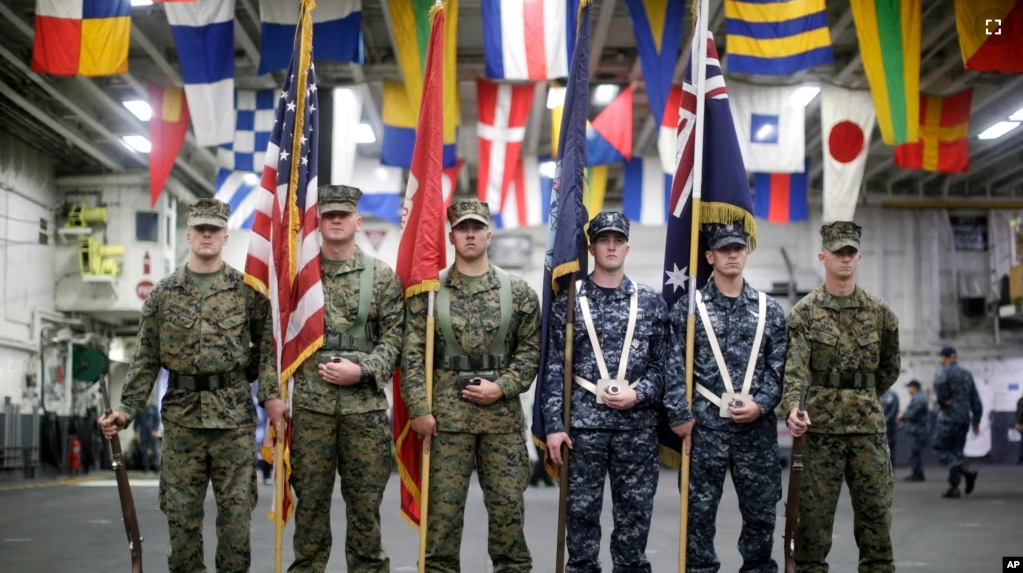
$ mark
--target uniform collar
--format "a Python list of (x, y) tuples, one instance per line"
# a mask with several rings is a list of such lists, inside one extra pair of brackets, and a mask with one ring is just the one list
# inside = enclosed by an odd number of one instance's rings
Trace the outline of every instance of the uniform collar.
[(594, 293), (599, 293), (599, 296), (605, 296), (612, 300), (631, 297), (636, 290), (636, 284), (627, 276), (624, 277), (622, 283), (612, 293), (605, 295), (603, 289), (594, 282), (591, 273), (579, 288), (578, 295), (592, 297)]
[[(355, 271), (360, 271), (366, 268), (366, 256), (359, 246), (356, 246), (353, 256), (343, 261), (330, 261), (338, 264), (332, 266), (331, 270), (324, 273), (334, 276)], [(321, 260), (324, 260), (321, 251)], [(326, 268), (321, 265), (321, 269)]]
[(449, 267), (445, 285), (449, 288), (462, 291), (468, 290), (468, 294), (474, 294), (492, 289), (500, 288), (500, 283), (495, 268), (492, 264), (488, 264), (488, 269), (481, 279), (472, 283), (466, 281), (463, 274), (459, 272), (456, 265), (453, 264)]
[[(209, 296), (217, 292), (224, 290), (228, 290), (236, 288), (241, 279), (239, 273), (233, 272), (231, 268), (226, 263), (222, 263), (221, 269), (218, 275), (212, 283), (206, 295)], [(171, 283), (171, 287), (183, 289), (186, 293), (195, 298), (201, 298), (198, 287), (188, 271), (187, 264), (181, 266), (177, 272), (172, 276)]]
[(849, 302), (843, 307), (838, 302), (835, 297), (828, 292), (825, 285), (822, 284), (819, 289), (823, 297), (822, 306), (835, 310), (840, 310), (843, 308), (852, 308), (865, 307), (869, 306), (869, 300), (865, 291), (857, 285), (854, 291), (850, 296)]
[[(709, 280), (701, 291), (704, 300), (722, 306), (729, 306), (732, 304), (727, 302), (730, 298), (722, 293), (713, 280)], [(743, 284), (743, 288), (740, 294), (737, 298), (736, 302), (742, 302), (757, 301), (758, 297), (757, 293), (744, 278)]]

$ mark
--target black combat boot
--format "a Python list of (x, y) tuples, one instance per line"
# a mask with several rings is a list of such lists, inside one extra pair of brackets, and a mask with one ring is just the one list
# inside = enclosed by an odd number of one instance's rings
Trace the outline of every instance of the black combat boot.
[(965, 481), (965, 493), (968, 495), (972, 493), (974, 489), (978, 474), (977, 470), (969, 473), (964, 473)]
[(959, 488), (956, 486), (952, 486), (944, 493), (943, 493), (941, 497), (946, 498), (960, 498), (961, 494)]

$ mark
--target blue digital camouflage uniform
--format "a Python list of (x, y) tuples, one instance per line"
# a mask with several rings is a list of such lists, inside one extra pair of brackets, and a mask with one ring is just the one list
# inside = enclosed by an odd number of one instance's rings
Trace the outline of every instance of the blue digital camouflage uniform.
[[(630, 382), (636, 382), (637, 404), (627, 411), (615, 410), (596, 402), (596, 396), (578, 384), (573, 384), (571, 422), (568, 432), (573, 444), (570, 467), (567, 518), (568, 573), (593, 573), (601, 571), (599, 556), (601, 533), (600, 520), (606, 475), (610, 474), (614, 523), (611, 541), (613, 572), (650, 572), (651, 568), (645, 554), (658, 478), (657, 412), (655, 408), (663, 394), (666, 344), (668, 333), (666, 304), (660, 293), (626, 278), (618, 288), (608, 295), (590, 279), (582, 282), (577, 292), (574, 327), (573, 356), (573, 374), (595, 384), (601, 377), (580, 306), (581, 296), (588, 299), (594, 326), (610, 377), (617, 374), (626, 332), (632, 293), (638, 293), (638, 314), (625, 377)], [(542, 408), (548, 435), (565, 431), (562, 416), (567, 293), (562, 292), (554, 300), (551, 311), (548, 369)], [(617, 213), (601, 213), (590, 222), (591, 239), (604, 230), (614, 230), (628, 236), (627, 218)]]
[[(789, 338), (782, 405), (786, 415), (799, 405), (801, 393), (805, 392), (807, 412), (811, 423), (804, 442), (804, 466), (800, 492), (800, 519), (796, 537), (796, 565), (801, 573), (828, 572), (826, 559), (831, 547), (834, 516), (843, 481), (848, 484), (854, 513), (854, 534), (859, 550), (860, 573), (889, 573), (895, 571), (890, 531), (894, 480), (885, 432), (885, 424), (879, 397), (897, 380), (900, 370), (898, 318), (886, 302), (857, 287), (851, 295), (836, 298), (822, 285), (798, 302), (787, 318)], [(849, 246), (859, 249), (860, 226), (850, 222), (838, 222), (821, 227), (824, 248), (833, 252)]]
[(925, 478), (922, 460), (922, 453), (926, 443), (928, 420), (928, 404), (927, 397), (921, 390), (911, 397), (910, 402), (903, 415), (903, 423), (910, 438), (910, 450), (911, 472), (910, 477), (921, 480)]
[[(784, 311), (773, 298), (768, 297), (763, 339), (756, 357), (756, 366), (750, 392), (762, 415), (750, 424), (741, 424), (719, 415), (719, 406), (697, 392), (693, 393), (693, 413), (697, 421), (693, 431), (690, 472), (686, 570), (690, 573), (715, 573), (721, 568), (714, 546), (717, 514), (726, 474), (730, 470), (739, 501), (743, 524), (738, 544), (745, 572), (777, 572), (777, 565), (772, 556), (777, 503), (781, 497), (781, 472), (778, 453), (776, 408), (780, 402), (787, 341)], [(741, 294), (735, 299), (723, 295), (714, 282), (710, 281), (700, 290), (736, 393), (740, 391), (752, 350), (758, 319), (758, 292), (746, 283)], [(688, 300), (683, 298), (673, 306), (671, 313), (670, 367), (665, 397), (669, 425), (675, 426), (692, 419), (686, 403), (685, 365)], [(726, 390), (702, 320), (697, 314), (693, 379), (719, 398)]]
[(939, 410), (934, 433), (933, 446), (938, 451), (941, 462), (949, 467), (948, 480), (952, 488), (957, 488), (963, 476), (970, 476), (974, 474), (969, 468), (964, 452), (965, 444), (971, 425), (979, 426), (982, 414), (982, 405), (971, 373), (953, 362), (940, 369), (935, 381), (935, 391)]
[[(428, 529), (425, 571), (432, 573), (456, 573), (462, 570), (460, 559), (466, 500), (472, 472), (476, 470), (488, 515), (488, 551), (495, 573), (524, 573), (532, 570), (532, 561), (524, 533), (524, 491), (528, 486), (529, 460), (523, 435), (524, 419), (519, 394), (528, 390), (538, 369), (540, 338), (540, 310), (538, 296), (521, 278), (510, 276), (512, 312), (506, 340), (510, 352), (506, 366), (489, 375), (503, 392), (503, 398), (485, 407), (462, 398), (458, 371), (442, 368), (442, 318), (438, 308), (434, 335), (438, 343), (434, 361), (432, 409), (428, 406), (425, 385), (425, 342), (428, 296), (425, 292), (406, 299), (406, 325), (402, 369), (401, 392), (411, 419), (433, 413), (438, 434), (432, 438)], [(486, 355), (500, 330), (500, 277), (493, 265), (481, 277), (466, 277), (452, 264), (443, 287), (451, 290), (450, 319), (453, 335), (464, 356)], [(478, 200), (455, 201), (447, 211), (449, 222), (456, 226), (461, 219), (471, 218), (490, 225), (489, 207)]]
[[(330, 511), (336, 476), (340, 476), (347, 519), (345, 551), (347, 570), (353, 573), (388, 573), (391, 564), (382, 547), (379, 509), (393, 465), (391, 433), (386, 411), (388, 405), (385, 393), (400, 358), (404, 324), (401, 283), (392, 269), (356, 247), (353, 256), (341, 262), (321, 258), (321, 274), (325, 298), (324, 310), (325, 344), (321, 351), (304, 361), (296, 372), (293, 401), (292, 481), (297, 497), (294, 540), (295, 558), (289, 572), (325, 572), (332, 547)], [(356, 357), (364, 371), (360, 382), (344, 387), (327, 383), (318, 374), (319, 361), (337, 356)], [(321, 215), (337, 211), (356, 212), (361, 190), (337, 184), (319, 187), (318, 208)], [(351, 333), (359, 313), (362, 271), (373, 264), (373, 293), (364, 331)], [(368, 339), (359, 350), (350, 349), (352, 340), (342, 343), (339, 335), (346, 334)]]
[[(139, 333), (119, 409), (129, 422), (143, 410), (161, 367), (171, 372), (162, 407), (164, 427), (160, 484), (160, 509), (167, 515), (170, 540), (168, 567), (171, 573), (205, 571), (202, 526), (207, 488), (211, 481), (217, 508), (216, 571), (224, 573), (247, 573), (250, 568), (250, 523), (257, 496), (252, 447), (256, 418), (249, 383), (259, 377), (258, 402), (279, 397), (267, 299), (243, 282), (243, 274), (225, 264), (217, 274), (197, 275), (185, 266), (156, 285), (143, 305)], [(204, 225), (226, 227), (230, 206), (213, 199), (202, 199), (189, 206), (188, 227)]]
[(896, 442), (898, 427), (898, 423), (897, 418), (900, 407), (900, 402), (897, 394), (893, 389), (889, 389), (880, 396), (886, 428), (886, 434), (893, 465), (896, 451)]

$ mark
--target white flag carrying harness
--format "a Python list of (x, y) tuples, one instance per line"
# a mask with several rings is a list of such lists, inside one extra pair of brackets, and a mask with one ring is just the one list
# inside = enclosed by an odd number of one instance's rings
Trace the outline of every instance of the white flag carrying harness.
[[(616, 379), (610, 379), (604, 358), (594, 326), (587, 298), (583, 296), (579, 297), (580, 304), (590, 342), (596, 358), (598, 368), (601, 378), (596, 385), (589, 381), (576, 375), (572, 377), (574, 382), (596, 396), (597, 404), (604, 404), (602, 395), (606, 387), (614, 384), (636, 386), (639, 381), (629, 384), (625, 376), (638, 313), (638, 286), (630, 297), (630, 310), (625, 339), (620, 358), (618, 371)], [(582, 284), (579, 280), (576, 284), (577, 292)]]
[(696, 291), (696, 302), (699, 314), (719, 369), (726, 392), (720, 398), (701, 384), (697, 383), (696, 390), (706, 399), (719, 406), (719, 416), (724, 417), (730, 417), (728, 413), (728, 404), (733, 398), (747, 403), (752, 402), (752, 397), (749, 393), (751, 388), (766, 321), (766, 296), (764, 292), (758, 292), (758, 319), (757, 328), (746, 370), (742, 388), (740, 393), (735, 393), (731, 377), (723, 356), (704, 302), (700, 291)]

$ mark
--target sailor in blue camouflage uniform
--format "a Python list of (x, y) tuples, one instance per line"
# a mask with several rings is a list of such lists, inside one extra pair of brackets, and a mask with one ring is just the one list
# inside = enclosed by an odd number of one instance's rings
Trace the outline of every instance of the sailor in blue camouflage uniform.
[(895, 389), (891, 388), (883, 393), (880, 398), (885, 421), (886, 433), (892, 464), (894, 466), (896, 451), (896, 446), (898, 427), (897, 417), (900, 406), (900, 401)]
[(599, 557), (601, 532), (600, 520), (606, 475), (610, 474), (614, 524), (610, 546), (614, 573), (652, 571), (645, 553), (658, 477), (657, 411), (664, 385), (664, 355), (668, 333), (667, 307), (660, 293), (625, 276), (624, 263), (629, 251), (629, 220), (619, 212), (601, 212), (590, 223), (588, 232), (595, 268), (592, 274), (577, 285), (573, 348), (573, 381), (570, 429), (563, 426), (563, 388), (567, 295), (562, 291), (552, 304), (549, 347), (549, 368), (545, 382), (542, 409), (548, 434), (547, 444), (553, 463), (562, 465), (561, 445), (565, 442), (572, 451), (567, 504), (567, 573), (600, 573)]
[(910, 441), (911, 474), (904, 479), (908, 482), (920, 482), (925, 481), (922, 460), (922, 452), (926, 442), (926, 438), (928, 422), (928, 403), (926, 395), (921, 390), (921, 384), (916, 380), (912, 380), (906, 385), (911, 398), (905, 412), (898, 414), (898, 421), (905, 425)]
[(672, 429), (684, 439), (691, 454), (686, 572), (691, 573), (717, 573), (721, 565), (714, 548), (717, 512), (727, 471), (731, 470), (743, 523), (737, 546), (743, 558), (742, 572), (776, 573), (779, 569), (772, 555), (777, 503), (782, 496), (775, 408), (780, 404), (787, 342), (785, 312), (774, 299), (754, 289), (744, 280), (743, 271), (749, 256), (749, 242), (741, 221), (727, 224), (709, 224), (702, 226), (708, 244), (707, 259), (714, 270), (713, 278), (698, 293), (693, 380), (697, 384), (691, 413), (686, 401), (685, 366), (688, 300), (683, 298), (670, 310), (671, 332), (665, 406)]
[(947, 498), (961, 498), (959, 487), (960, 480), (965, 477), (965, 493), (970, 494), (974, 490), (977, 474), (976, 470), (971, 471), (964, 453), (967, 436), (971, 426), (975, 436), (979, 435), (982, 412), (983, 408), (971, 373), (958, 365), (956, 349), (950, 347), (944, 347), (939, 354), (942, 367), (935, 380), (935, 390), (939, 411), (936, 423), (933, 445), (939, 456), (941, 463), (949, 467), (948, 481), (951, 487), (941, 496)]

